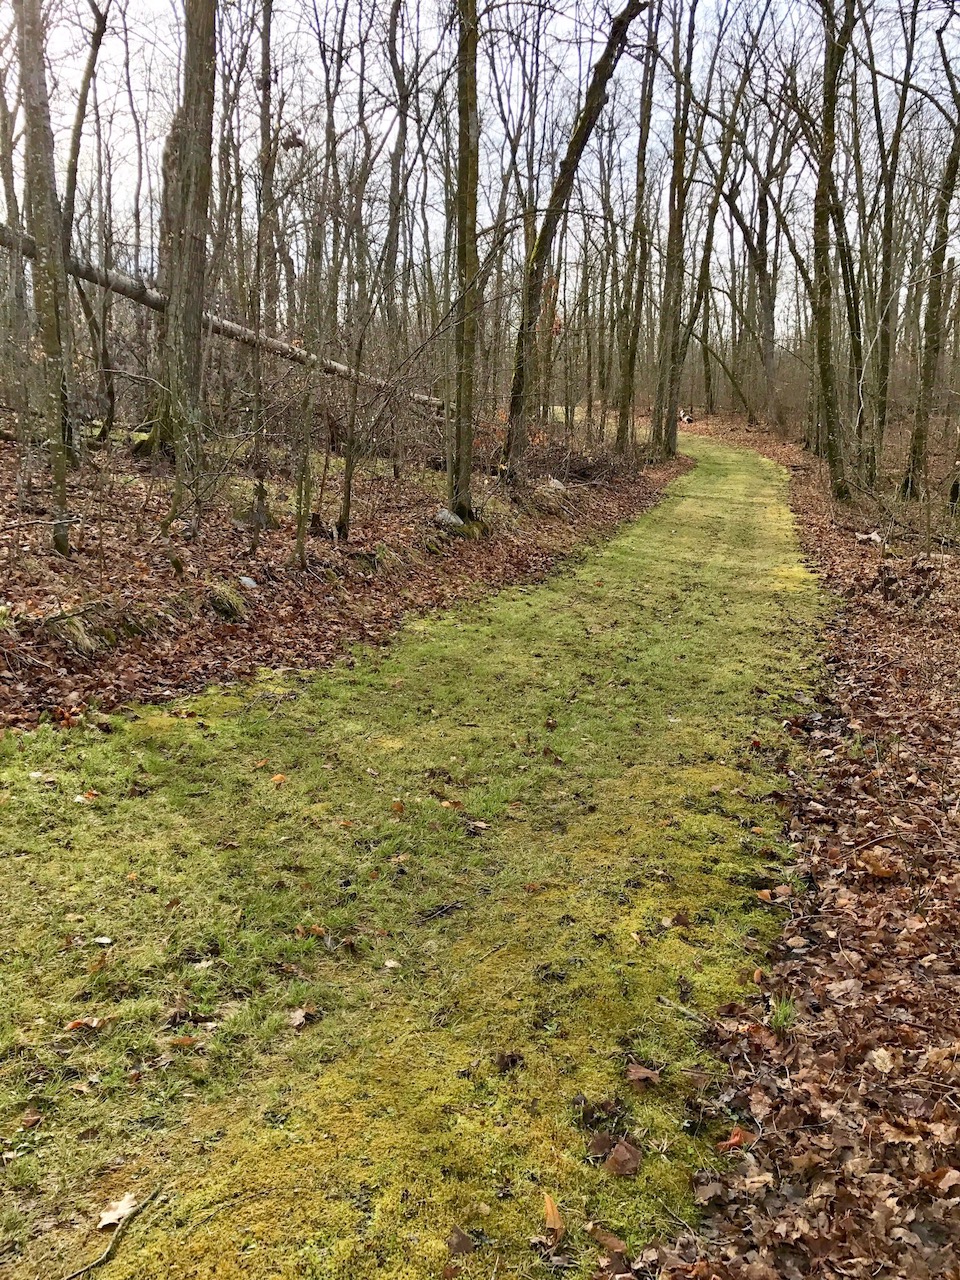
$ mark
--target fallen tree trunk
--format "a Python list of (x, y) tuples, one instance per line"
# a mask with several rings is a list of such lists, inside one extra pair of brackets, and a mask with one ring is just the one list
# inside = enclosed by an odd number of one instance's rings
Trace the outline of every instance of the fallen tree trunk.
[[(401, 390), (395, 384), (351, 368), (344, 364), (321, 357), (277, 338), (265, 335), (212, 313), (204, 312), (203, 326), (211, 332), (309, 368), (316, 368), (325, 374), (353, 382), (380, 391)], [(99, 286), (159, 313), (166, 309), (167, 300), (164, 295), (137, 278), (69, 257), (65, 263), (67, 273), (74, 278)], [(0, 246), (30, 259), (37, 258), (37, 247), (33, 238), (25, 234), (19, 234), (0, 222)], [(443, 402), (438, 398), (415, 392), (406, 392), (410, 400), (435, 412), (443, 411)]]

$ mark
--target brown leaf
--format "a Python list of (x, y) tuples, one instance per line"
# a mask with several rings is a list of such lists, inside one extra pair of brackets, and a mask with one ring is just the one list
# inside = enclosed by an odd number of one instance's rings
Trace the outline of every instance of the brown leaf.
[(627, 1247), (625, 1242), (611, 1232), (592, 1222), (588, 1222), (584, 1228), (587, 1234), (608, 1253), (626, 1255)]
[(90, 1030), (98, 1032), (108, 1030), (117, 1019), (114, 1017), (106, 1016), (102, 1017), (87, 1017), (73, 1020), (67, 1023), (64, 1029), (68, 1032), (84, 1030)]
[(522, 1068), (525, 1064), (524, 1054), (514, 1051), (499, 1052), (494, 1059), (494, 1064), (498, 1073), (502, 1075)]
[(768, 1095), (762, 1088), (757, 1087), (750, 1090), (750, 1112), (756, 1120), (762, 1123), (773, 1109), (773, 1105)]
[(100, 1215), (97, 1225), (97, 1229), (104, 1229), (117, 1226), (127, 1218), (137, 1207), (137, 1201), (135, 1193), (129, 1192), (121, 1199), (107, 1205)]
[(660, 1070), (648, 1068), (640, 1064), (632, 1063), (626, 1067), (626, 1077), (629, 1083), (639, 1089), (643, 1089), (651, 1085), (656, 1085), (660, 1083)]
[(616, 1146), (619, 1140), (615, 1134), (605, 1131), (592, 1134), (587, 1146), (587, 1154), (593, 1157), (606, 1157)]
[(862, 867), (875, 877), (883, 879), (891, 878), (897, 875), (900, 868), (878, 856), (883, 850), (877, 849), (862, 853), (858, 861)]
[(696, 1187), (694, 1193), (694, 1198), (698, 1204), (705, 1205), (723, 1194), (724, 1188), (720, 1182), (712, 1181)]
[(642, 1152), (627, 1140), (623, 1139), (618, 1142), (604, 1162), (603, 1167), (607, 1172), (617, 1176), (634, 1176), (642, 1163)]
[(475, 1251), (476, 1245), (470, 1236), (458, 1226), (454, 1226), (448, 1237), (446, 1242), (449, 1253), (454, 1256), (470, 1254)]
[(300, 1029), (308, 1023), (316, 1021), (319, 1016), (315, 1005), (309, 1003), (308, 1005), (289, 1011), (287, 1016), (288, 1024), (295, 1029)]
[(559, 1243), (565, 1233), (565, 1227), (563, 1219), (553, 1198), (548, 1194), (544, 1192), (544, 1215), (548, 1236), (554, 1246)]
[(740, 1125), (736, 1125), (732, 1130), (729, 1138), (716, 1144), (718, 1152), (725, 1153), (755, 1141), (756, 1135), (744, 1129)]

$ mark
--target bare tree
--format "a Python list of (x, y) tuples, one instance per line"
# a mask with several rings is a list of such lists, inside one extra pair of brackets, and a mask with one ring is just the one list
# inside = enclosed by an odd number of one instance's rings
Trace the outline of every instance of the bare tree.
[(477, 94), (477, 65), (478, 31), (476, 0), (458, 0), (459, 46), (457, 67), (458, 137), (456, 213), (457, 271), (457, 296), (454, 325), (455, 339), (455, 387), (452, 448), (449, 469), (449, 493), (451, 510), (465, 522), (474, 518), (471, 492), (474, 406), (478, 313), (480, 302), (477, 238), (477, 210), (479, 175), (479, 128)]
[(163, 197), (161, 223), (159, 287), (167, 297), (160, 337), (159, 383), (161, 389), (156, 411), (156, 440), (175, 451), (188, 470), (197, 467), (204, 413), (201, 391), (203, 318), (207, 257), (208, 215), (211, 184), (211, 158), (216, 70), (217, 0), (185, 0), (185, 42), (181, 100), (167, 138), (163, 160)]
[(514, 471), (520, 466), (527, 443), (528, 388), (531, 384), (531, 368), (534, 358), (534, 339), (542, 302), (544, 278), (555, 234), (570, 195), (581, 158), (606, 102), (608, 85), (626, 46), (631, 24), (647, 6), (647, 0), (630, 0), (612, 21), (605, 47), (593, 70), (584, 101), (559, 168), (555, 182), (526, 267), (522, 295), (522, 314), (517, 337), (510, 397), (509, 422), (505, 452), (508, 464)]
[(67, 511), (66, 478), (68, 462), (76, 447), (71, 386), (73, 371), (72, 331), (67, 277), (63, 248), (62, 219), (57, 190), (54, 144), (44, 62), (44, 34), (40, 0), (15, 0), (23, 107), (26, 123), (27, 226), (36, 244), (33, 276), (35, 304), (43, 352), (43, 395), (41, 411), (51, 458), (54, 480), (53, 542), (58, 552), (68, 555), (70, 520)]

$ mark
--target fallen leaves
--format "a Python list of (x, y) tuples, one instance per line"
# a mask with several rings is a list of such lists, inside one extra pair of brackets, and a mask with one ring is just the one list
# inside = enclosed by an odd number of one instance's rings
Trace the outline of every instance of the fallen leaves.
[(101, 1016), (97, 1017), (86, 1017), (72, 1020), (65, 1025), (64, 1030), (68, 1032), (81, 1032), (85, 1031), (102, 1032), (109, 1030), (117, 1020), (115, 1016)]
[(564, 1270), (574, 1265), (573, 1260), (568, 1256), (558, 1252), (559, 1246), (566, 1233), (565, 1223), (554, 1199), (547, 1193), (543, 1193), (545, 1229), (544, 1234), (532, 1237), (530, 1242), (532, 1247), (538, 1251), (544, 1264), (552, 1270), (557, 1271)]
[(310, 1004), (288, 1011), (287, 1018), (288, 1025), (293, 1029), (298, 1030), (307, 1025), (318, 1020), (322, 1016), (318, 1011), (315, 1005)]
[(650, 1068), (638, 1063), (629, 1063), (625, 1072), (627, 1081), (640, 1091), (648, 1087), (658, 1085), (661, 1078), (661, 1073), (659, 1069)]
[(896, 1063), (892, 1055), (886, 1048), (882, 1046), (867, 1053), (866, 1061), (877, 1071), (883, 1075), (887, 1075), (896, 1069)]
[[(434, 491), (406, 473), (386, 505), (376, 477), (356, 475), (356, 517), (349, 546), (311, 538), (306, 565), (291, 554), (297, 531), (292, 517), (261, 537), (257, 553), (251, 553), (248, 533), (237, 525), (227, 500), (196, 528), (176, 525), (165, 540), (150, 537), (169, 512), (169, 492), (117, 451), (106, 474), (93, 457), (71, 476), (77, 501), (88, 510), (89, 544), (67, 559), (53, 554), (43, 522), (23, 527), (0, 541), (6, 572), (4, 587), (16, 624), (0, 633), (0, 724), (32, 726), (47, 712), (64, 728), (92, 721), (89, 702), (108, 708), (129, 702), (163, 700), (207, 685), (252, 677), (263, 667), (325, 667), (357, 643), (382, 643), (409, 614), (439, 608), (518, 582), (543, 579), (578, 544), (609, 531), (652, 506), (667, 482), (690, 467), (687, 460), (606, 475), (604, 482), (569, 486), (570, 520), (545, 520), (532, 513), (493, 524), (491, 536), (482, 540), (451, 539), (435, 554), (423, 554), (437, 537), (429, 522), (437, 505)], [(88, 655), (53, 634), (48, 624), (69, 599), (83, 608), (96, 582), (109, 581), (112, 596), (87, 615), (99, 647)], [(211, 577), (228, 582), (251, 576), (259, 585), (242, 622), (224, 620), (205, 606), (199, 583)], [(0, 502), (15, 509), (18, 490), (17, 446), (0, 442)], [(150, 623), (149, 643), (121, 625), (130, 612)], [(369, 560), (386, 548), (391, 558), (390, 574), (369, 573)], [(146, 527), (137, 558), (130, 555), (129, 528)], [(182, 578), (171, 572), (171, 554), (187, 568)], [(329, 576), (337, 589), (318, 592), (317, 583)], [(106, 523), (97, 523), (98, 510), (110, 510)]]
[(735, 1124), (728, 1138), (717, 1143), (717, 1151), (722, 1154), (730, 1152), (754, 1141), (757, 1136)]
[(546, 1230), (551, 1243), (555, 1247), (565, 1235), (565, 1224), (555, 1201), (549, 1194), (544, 1193), (544, 1214)]
[[(956, 635), (960, 634), (960, 556), (881, 555), (870, 535), (859, 541), (835, 523), (834, 513), (812, 485), (794, 489), (803, 539), (845, 607), (829, 628), (830, 695), (787, 720), (785, 730), (808, 749), (809, 769), (792, 779), (785, 821), (798, 855), (792, 894), (760, 889), (757, 900), (789, 911), (783, 935), (748, 1002), (723, 1008), (713, 1024), (712, 1048), (729, 1066), (729, 1075), (696, 1104), (705, 1117), (733, 1116), (738, 1122), (717, 1148), (732, 1157), (729, 1173), (706, 1168), (695, 1180), (694, 1198), (708, 1209), (700, 1230), (654, 1252), (659, 1275), (724, 1280), (795, 1280), (812, 1275), (881, 1276), (934, 1280), (956, 1273), (960, 1250), (960, 1003), (956, 996), (960, 974), (960, 698)], [(771, 1018), (786, 1001), (796, 1009), (788, 1038), (772, 1035)], [(763, 1131), (750, 1133), (747, 1116)]]
[(470, 1254), (474, 1252), (476, 1247), (471, 1237), (460, 1227), (454, 1226), (446, 1241), (448, 1252), (453, 1256)]
[(505, 1075), (521, 1069), (525, 1064), (524, 1054), (510, 1050), (497, 1053), (494, 1059), (495, 1068), (500, 1075)]
[(627, 1244), (617, 1236), (592, 1222), (588, 1222), (583, 1229), (605, 1252), (625, 1255), (627, 1251)]

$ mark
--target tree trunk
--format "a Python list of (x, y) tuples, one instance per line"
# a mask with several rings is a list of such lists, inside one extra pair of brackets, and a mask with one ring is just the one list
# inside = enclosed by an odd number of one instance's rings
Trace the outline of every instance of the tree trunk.
[(853, 0), (846, 0), (843, 21), (838, 30), (832, 0), (822, 0), (826, 47), (817, 179), (813, 210), (813, 270), (814, 290), (812, 299), (816, 355), (820, 394), (819, 399), (823, 441), (833, 496), (844, 501), (850, 496), (844, 473), (843, 442), (833, 335), (833, 288), (830, 238), (833, 177), (832, 171), (836, 148), (836, 120), (840, 78), (844, 59), (851, 40), (854, 23)]
[(684, 289), (684, 232), (688, 184), (686, 172), (686, 145), (691, 103), (696, 4), (693, 0), (689, 12), (685, 52), (681, 63), (679, 25), (675, 25), (673, 67), (675, 80), (674, 120), (667, 234), (663, 273), (663, 287), (660, 314), (656, 393), (651, 424), (651, 444), (656, 455), (674, 457), (677, 447), (677, 420), (679, 405), (679, 384), (684, 358), (681, 341), (681, 313)]
[(954, 123), (953, 137), (938, 191), (934, 240), (928, 266), (929, 275), (923, 329), (921, 365), (908, 461), (901, 487), (903, 497), (914, 498), (918, 496), (926, 467), (929, 424), (936, 386), (937, 373), (943, 337), (941, 324), (943, 311), (944, 267), (950, 231), (949, 214), (960, 171), (960, 115)]
[(478, 282), (477, 215), (479, 172), (479, 131), (477, 89), (478, 30), (476, 0), (458, 0), (459, 27), (458, 85), (458, 152), (456, 210), (457, 278), (458, 292), (454, 318), (455, 336), (455, 400), (453, 412), (453, 438), (449, 472), (449, 497), (451, 510), (465, 522), (474, 519), (471, 490), (475, 375), (479, 296)]
[[(159, 285), (168, 298), (161, 327), (159, 371), (160, 396), (156, 411), (156, 440), (180, 454), (188, 440), (195, 451), (200, 445), (202, 420), (201, 385), (204, 293), (207, 263), (208, 214), (211, 185), (211, 159), (215, 85), (217, 0), (185, 0), (185, 52), (182, 97), (164, 148)], [(194, 455), (191, 466), (199, 462)]]
[(61, 213), (56, 189), (54, 143), (45, 75), (43, 26), (40, 0), (16, 0), (15, 7), (26, 135), (27, 223), (36, 247), (33, 281), (35, 306), (39, 324), (43, 361), (43, 392), (42, 413), (50, 449), (54, 486), (53, 544), (60, 554), (69, 554), (69, 520), (66, 510), (66, 471), (74, 446), (71, 396), (72, 342), (68, 287), (63, 248)]

